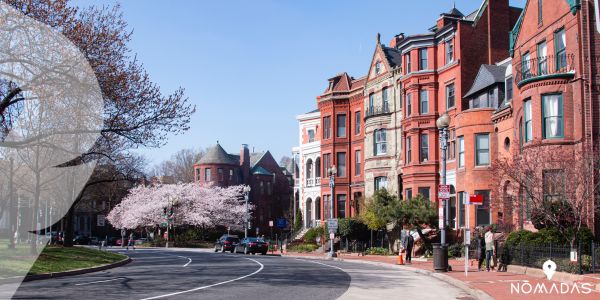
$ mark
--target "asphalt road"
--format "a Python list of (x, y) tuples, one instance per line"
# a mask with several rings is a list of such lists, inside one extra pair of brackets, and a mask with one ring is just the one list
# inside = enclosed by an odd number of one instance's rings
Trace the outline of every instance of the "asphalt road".
[(175, 250), (145, 249), (127, 252), (133, 261), (125, 266), (104, 271), (81, 275), (22, 283), (12, 299), (246, 299), (282, 299), (286, 300), (303, 299), (434, 299), (452, 299), (465, 298), (466, 294), (460, 290), (431, 277), (408, 272), (349, 262), (318, 261), (272, 256), (251, 255)]

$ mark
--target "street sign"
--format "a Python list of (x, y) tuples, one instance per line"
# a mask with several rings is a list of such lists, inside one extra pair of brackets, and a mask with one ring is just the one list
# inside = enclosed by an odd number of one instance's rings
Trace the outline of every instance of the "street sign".
[(477, 205), (483, 205), (483, 195), (479, 194), (474, 194), (476, 195), (470, 195), (469, 198), (469, 203), (466, 204)]
[(450, 197), (450, 185), (439, 185), (438, 190), (438, 198), (440, 198), (442, 200), (448, 200)]
[(329, 219), (327, 220), (327, 224), (329, 231), (329, 232), (333, 232), (337, 231), (338, 227), (338, 219)]
[(105, 215), (103, 215), (99, 214), (98, 216), (97, 214), (97, 226), (100, 227), (106, 226), (105, 225)]
[(269, 227), (273, 227), (273, 225), (274, 225), (272, 220), (270, 220), (269, 223)]
[(277, 218), (277, 227), (281, 229), (283, 229), (287, 227), (287, 220), (283, 218), (279, 218), (278, 220)]
[(466, 246), (470, 245), (471, 238), (470, 237), (470, 230), (467, 228), (465, 228), (464, 235), (464, 245)]

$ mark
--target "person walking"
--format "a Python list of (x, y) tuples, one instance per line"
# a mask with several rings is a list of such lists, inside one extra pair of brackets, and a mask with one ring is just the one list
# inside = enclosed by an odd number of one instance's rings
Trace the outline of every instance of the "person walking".
[(410, 231), (408, 231), (405, 237), (404, 246), (406, 252), (405, 257), (406, 264), (407, 263), (411, 263), (413, 246), (414, 246), (414, 239)]
[(494, 240), (491, 226), (488, 226), (485, 235), (485, 241), (486, 261), (486, 269), (489, 273), (491, 267), (492, 267), (493, 262), (494, 250)]
[(483, 237), (482, 233), (478, 230), (477, 237), (477, 247), (476, 251), (478, 262), (478, 271), (482, 271), (482, 265), (485, 259), (485, 240)]
[(127, 250), (129, 250), (130, 245), (134, 251), (135, 249), (134, 241), (133, 237), (133, 233), (131, 232), (129, 236), (129, 238), (127, 244)]

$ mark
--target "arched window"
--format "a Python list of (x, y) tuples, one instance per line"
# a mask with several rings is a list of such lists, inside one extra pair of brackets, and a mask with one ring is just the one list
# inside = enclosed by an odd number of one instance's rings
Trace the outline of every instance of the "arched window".
[(315, 177), (320, 178), (321, 176), (321, 164), (320, 157), (317, 157), (315, 161)]
[(312, 159), (308, 159), (306, 163), (306, 178), (308, 179), (313, 177), (313, 163)]

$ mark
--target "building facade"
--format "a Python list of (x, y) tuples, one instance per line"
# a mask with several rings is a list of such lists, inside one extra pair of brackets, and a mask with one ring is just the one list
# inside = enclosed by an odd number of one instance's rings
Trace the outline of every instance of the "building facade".
[(239, 155), (228, 153), (218, 144), (210, 148), (207, 152), (194, 166), (195, 182), (200, 184), (224, 187), (234, 185), (246, 185), (250, 186), (249, 202), (255, 206), (250, 228), (256, 230), (256, 235), (269, 232), (269, 222), (281, 218), (292, 219), (291, 212), (292, 186), (290, 182), (290, 178), (284, 168), (280, 167), (268, 150), (264, 152), (250, 153), (248, 145), (242, 145)]

